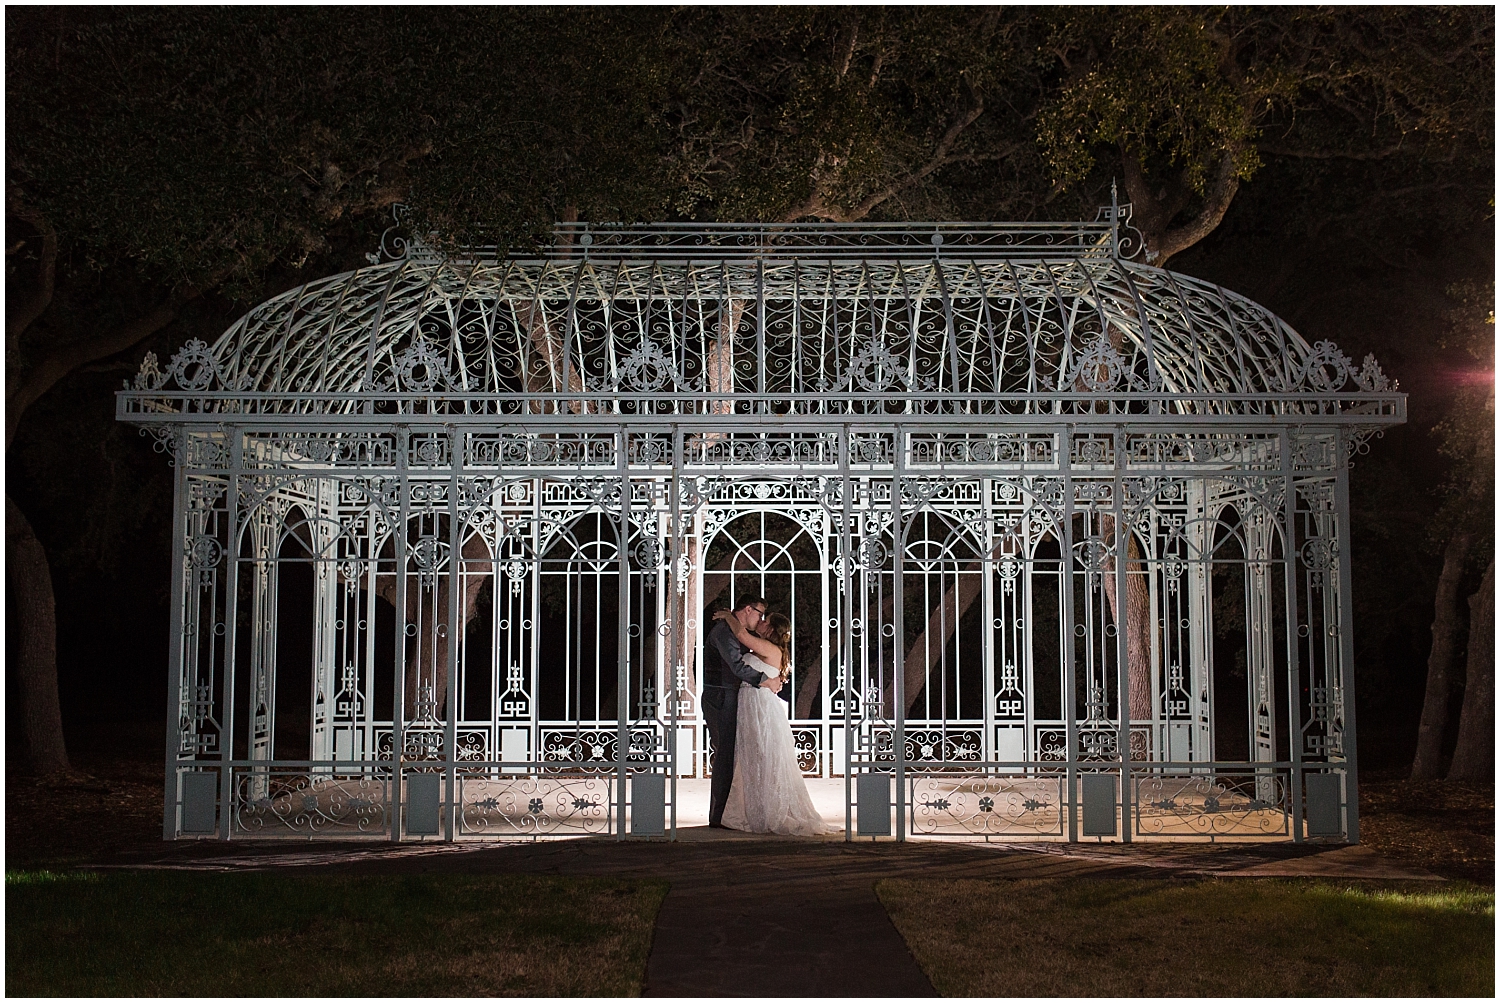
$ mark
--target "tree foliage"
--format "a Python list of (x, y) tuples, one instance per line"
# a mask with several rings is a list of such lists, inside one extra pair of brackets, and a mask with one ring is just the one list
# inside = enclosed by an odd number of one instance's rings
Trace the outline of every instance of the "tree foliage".
[(165, 284), (198, 283), (224, 273), (247, 277), (279, 258), (296, 265), (322, 250), (345, 223), (417, 195), (447, 222), (533, 232), (554, 220), (562, 199), (584, 204), (604, 217), (648, 212), (657, 206), (638, 203), (652, 171), (631, 173), (631, 165), (650, 163), (649, 152), (630, 149), (642, 134), (641, 109), (652, 96), (625, 49), (604, 66), (600, 45), (587, 46), (595, 16), (528, 11), (455, 11), (441, 19), (406, 12), (197, 8), (76, 15), (61, 10), (14, 14), (8, 54), (11, 199), (42, 211), (82, 252), (76, 263), (98, 268), (133, 260), (148, 278)]
[[(410, 204), (409, 226), (454, 241), (520, 247), (544, 240), (553, 221), (737, 220), (1066, 219), (1092, 216), (1118, 178), (1153, 261), (1182, 255), (1300, 322), (1339, 314), (1327, 305), (1382, 268), (1416, 290), (1434, 286), (1411, 265), (1476, 220), (1476, 194), (1493, 191), (1493, 8), (576, 8), (7, 8), (7, 444), (30, 406), (67, 375), (133, 351), (173, 323), (209, 339), (225, 312), (298, 282), (362, 262), (398, 203)], [(1411, 414), (1425, 427), (1439, 419), (1453, 485), (1447, 519), (1470, 518), (1453, 507), (1485, 454), (1485, 396), (1414, 394)], [(1435, 338), (1424, 331), (1413, 340), (1345, 346), (1418, 359)], [(1308, 271), (1329, 247), (1349, 247), (1336, 275)], [(1367, 525), (1402, 525), (1395, 488)], [(1237, 249), (1206, 251), (1226, 218)], [(1477, 308), (1493, 294), (1474, 285), (1455, 294)], [(42, 487), (20, 506), (44, 517)]]
[(1200, 240), (1217, 226), (1242, 182), (1251, 179), (1267, 155), (1323, 160), (1487, 160), (1491, 157), (1493, 109), (1493, 10), (1477, 9), (1193, 8), (1137, 8), (1069, 10), (1055, 24), (1049, 42), (1064, 73), (1055, 95), (1041, 110), (1038, 137), (1057, 183), (1074, 184), (1094, 170), (1105, 150), (1119, 162), (1152, 260), (1163, 261)]
[(718, 219), (854, 221), (865, 218), (949, 217), (960, 209), (992, 217), (1031, 218), (1050, 190), (1035, 158), (1032, 127), (1049, 60), (1038, 44), (1042, 21), (1031, 14), (989, 9), (710, 8), (689, 12), (673, 24), (671, 62), (678, 67), (660, 125), (680, 193), (674, 207), (684, 215)]
[(71, 266), (104, 269), (128, 260), (162, 287), (253, 279), (275, 260), (297, 265), (395, 201), (412, 201), (424, 226), (500, 244), (535, 238), (570, 211), (598, 221), (674, 217), (742, 220), (1066, 216), (1085, 211), (1108, 176), (1124, 173), (1147, 227), (1189, 223), (1258, 169), (1263, 151), (1306, 158), (1457, 157), (1489, 149), (1493, 13), (1484, 9), (1030, 8), (706, 8), (637, 10), (510, 8), (445, 11), (229, 8), (68, 10), (12, 9), (7, 40), (9, 206), (50, 223)]
[(1445, 292), (1455, 305), (1448, 312), (1448, 331), (1442, 342), (1462, 349), (1472, 362), (1470, 366), (1449, 372), (1453, 397), (1444, 417), (1433, 428), (1439, 442), (1439, 452), (1452, 462), (1450, 474), (1442, 487), (1444, 505), (1434, 526), (1440, 536), (1450, 534), (1456, 526), (1471, 526), (1483, 540), (1489, 538), (1490, 520), (1485, 517), (1493, 512), (1495, 448), (1495, 398), (1494, 283), (1482, 285), (1469, 280), (1451, 285)]

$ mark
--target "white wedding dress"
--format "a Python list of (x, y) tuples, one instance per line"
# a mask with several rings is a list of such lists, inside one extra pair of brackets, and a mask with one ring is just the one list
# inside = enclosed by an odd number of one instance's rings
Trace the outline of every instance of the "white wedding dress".
[[(733, 782), (721, 820), (726, 827), (748, 832), (804, 836), (821, 835), (832, 831), (814, 807), (798, 764), (786, 702), (768, 689), (742, 682), (738, 693), (737, 724)], [(748, 651), (744, 656), (745, 664), (768, 675), (778, 672)]]

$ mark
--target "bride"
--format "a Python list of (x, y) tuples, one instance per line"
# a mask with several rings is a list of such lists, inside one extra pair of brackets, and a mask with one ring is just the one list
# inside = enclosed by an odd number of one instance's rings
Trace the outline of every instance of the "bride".
[[(769, 689), (741, 683), (738, 695), (737, 724), (733, 780), (722, 818), (724, 826), (742, 831), (786, 835), (819, 835), (831, 831), (814, 807), (799, 767), (785, 702)], [(787, 679), (790, 673), (791, 624), (785, 615), (773, 613), (764, 622), (768, 638), (751, 632), (730, 611), (719, 611), (714, 618), (725, 620), (746, 652), (743, 660), (751, 668)]]

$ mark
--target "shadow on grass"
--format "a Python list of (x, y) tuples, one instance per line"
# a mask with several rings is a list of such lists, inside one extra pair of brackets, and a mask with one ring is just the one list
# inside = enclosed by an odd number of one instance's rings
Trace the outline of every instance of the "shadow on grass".
[(1313, 880), (901, 880), (879, 881), (876, 892), (926, 974), (943, 996), (1284, 996), (1377, 995), (1492, 996), (1494, 987), (1494, 891), (1465, 884), (1420, 887), (1359, 885)]
[(1494, 887), (1494, 838), (1495, 834), (1494, 783), (1447, 780), (1414, 781), (1406, 778), (1407, 770), (1362, 773), (1360, 778), (1361, 842), (1383, 856), (1420, 866), (1438, 874)]
[(73, 872), (18, 871), (6, 876), (6, 995), (151, 996), (343, 996), (640, 995), (657, 912), (668, 888), (666, 882), (524, 876), (213, 874), (165, 871)]

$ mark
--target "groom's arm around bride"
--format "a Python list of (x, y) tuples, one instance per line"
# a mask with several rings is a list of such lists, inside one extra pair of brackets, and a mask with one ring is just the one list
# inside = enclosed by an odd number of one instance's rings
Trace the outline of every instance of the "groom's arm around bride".
[[(702, 706), (703, 716), (713, 743), (711, 795), (709, 825), (721, 828), (721, 818), (733, 777), (739, 681), (780, 691), (781, 677), (763, 673), (744, 664), (745, 649), (735, 637), (727, 623), (717, 622), (705, 638)], [(765, 613), (765, 602), (757, 597), (740, 602), (733, 614), (749, 630)]]

